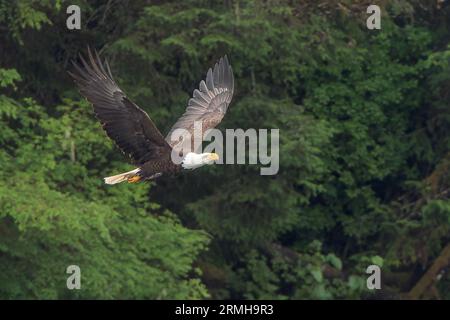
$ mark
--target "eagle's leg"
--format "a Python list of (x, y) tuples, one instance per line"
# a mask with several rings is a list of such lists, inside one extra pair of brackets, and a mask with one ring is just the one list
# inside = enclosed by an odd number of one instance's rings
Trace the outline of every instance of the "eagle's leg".
[(145, 180), (155, 179), (163, 175), (161, 174), (163, 173), (156, 173), (152, 175)]
[(127, 179), (128, 183), (135, 183), (141, 180), (141, 176), (137, 175), (133, 176)]
[[(128, 183), (134, 183), (142, 180), (142, 177), (140, 175), (136, 175), (127, 179)], [(149, 180), (154, 179), (162, 175), (162, 173), (157, 173), (145, 178), (144, 180)]]

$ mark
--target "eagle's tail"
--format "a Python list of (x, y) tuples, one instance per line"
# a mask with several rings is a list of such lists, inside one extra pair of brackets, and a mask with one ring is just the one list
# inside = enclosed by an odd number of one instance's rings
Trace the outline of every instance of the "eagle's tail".
[(124, 181), (128, 181), (130, 183), (138, 182), (141, 178), (138, 174), (140, 170), (139, 168), (138, 168), (131, 171), (116, 175), (115, 176), (105, 177), (104, 180), (106, 184), (116, 184)]

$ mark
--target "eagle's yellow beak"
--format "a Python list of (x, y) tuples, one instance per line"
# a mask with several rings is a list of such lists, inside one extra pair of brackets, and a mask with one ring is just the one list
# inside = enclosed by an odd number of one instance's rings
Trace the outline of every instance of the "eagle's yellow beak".
[(219, 159), (219, 155), (215, 153), (211, 153), (210, 155), (209, 153), (209, 160), (214, 161), (220, 160)]

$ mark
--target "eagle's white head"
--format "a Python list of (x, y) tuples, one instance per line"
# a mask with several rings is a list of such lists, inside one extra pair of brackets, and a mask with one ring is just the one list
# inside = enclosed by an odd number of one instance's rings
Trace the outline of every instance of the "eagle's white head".
[(182, 162), (182, 167), (185, 169), (195, 169), (204, 165), (210, 165), (214, 163), (215, 161), (219, 160), (219, 158), (218, 154), (214, 153), (203, 153), (199, 154), (191, 152), (190, 152), (188, 153), (187, 153)]

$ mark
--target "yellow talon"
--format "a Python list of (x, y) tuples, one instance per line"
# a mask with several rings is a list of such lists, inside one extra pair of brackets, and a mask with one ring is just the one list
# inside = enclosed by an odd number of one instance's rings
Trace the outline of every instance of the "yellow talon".
[(138, 175), (136, 175), (132, 177), (127, 179), (128, 183), (135, 183), (137, 182), (142, 178)]

